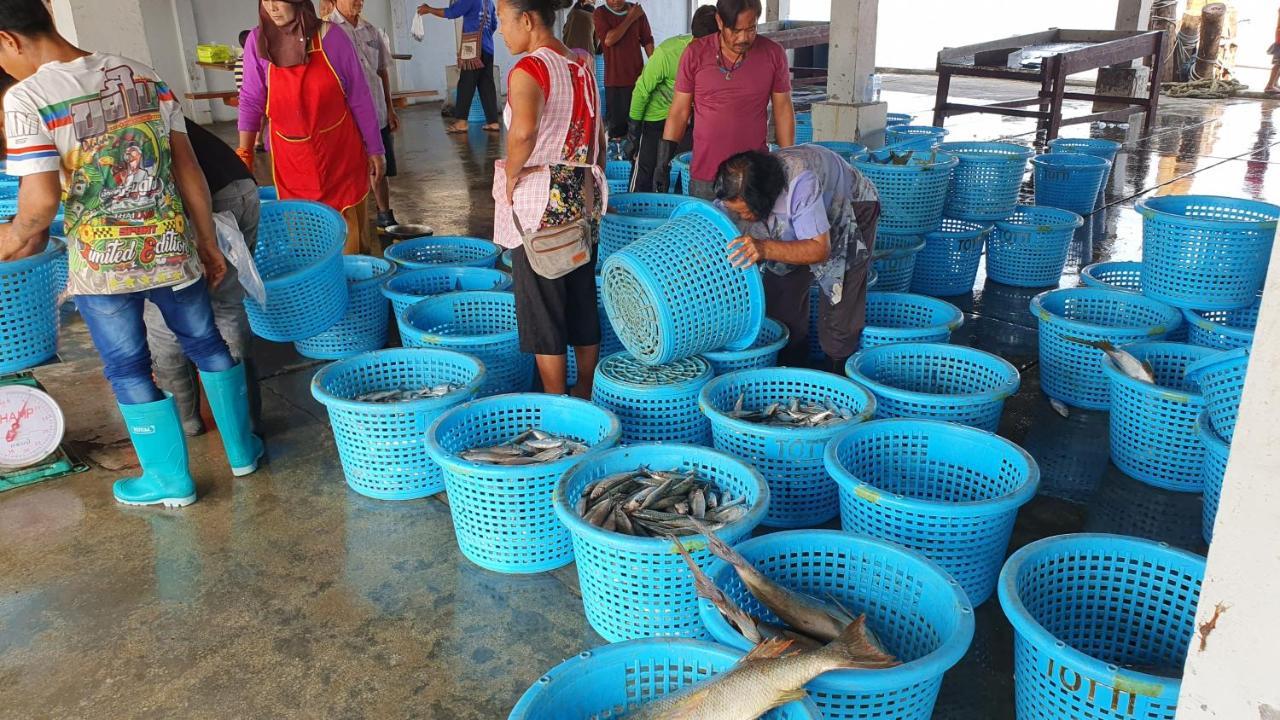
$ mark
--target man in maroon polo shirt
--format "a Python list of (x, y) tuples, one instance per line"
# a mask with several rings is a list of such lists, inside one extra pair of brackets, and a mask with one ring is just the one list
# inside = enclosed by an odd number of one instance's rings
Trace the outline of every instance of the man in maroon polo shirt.
[(624, 138), (627, 134), (631, 98), (636, 82), (643, 70), (645, 57), (654, 54), (654, 39), (647, 17), (640, 5), (624, 0), (606, 0), (605, 4), (595, 9), (593, 17), (596, 36), (601, 46), (605, 65), (605, 92), (606, 128), (609, 139)]

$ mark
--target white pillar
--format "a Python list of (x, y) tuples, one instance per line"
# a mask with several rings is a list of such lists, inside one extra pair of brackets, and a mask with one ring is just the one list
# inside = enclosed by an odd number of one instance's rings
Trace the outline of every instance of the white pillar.
[(791, 0), (766, 0), (766, 13), (765, 22), (777, 22), (786, 20), (790, 18), (790, 12)]
[(874, 147), (882, 145), (887, 106), (882, 102), (862, 103), (869, 76), (875, 72), (875, 58), (878, 4), (879, 0), (833, 0), (831, 14), (829, 64), (827, 87), (828, 102), (813, 105), (812, 116), (815, 140), (857, 140)]

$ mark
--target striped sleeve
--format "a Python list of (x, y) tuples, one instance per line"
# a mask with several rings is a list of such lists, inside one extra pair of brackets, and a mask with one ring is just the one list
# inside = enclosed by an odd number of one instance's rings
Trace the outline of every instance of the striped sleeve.
[(13, 87), (4, 97), (3, 107), (5, 114), (4, 128), (7, 148), (7, 163), (5, 173), (14, 176), (24, 176), (61, 170), (60, 154), (50, 131), (28, 94), (19, 87)]

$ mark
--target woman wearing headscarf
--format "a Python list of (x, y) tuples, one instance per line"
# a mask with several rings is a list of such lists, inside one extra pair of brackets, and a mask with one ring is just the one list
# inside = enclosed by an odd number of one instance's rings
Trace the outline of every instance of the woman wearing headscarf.
[(244, 58), (244, 83), (240, 93), (238, 155), (252, 171), (254, 163), (254, 149), (264, 118), (269, 121), (267, 146), (271, 152), (272, 172), (280, 199), (300, 199), (321, 202), (343, 213), (348, 229), (345, 252), (375, 254), (366, 197), (385, 172), (384, 152), (373, 99), (351, 39), (317, 16), (310, 0), (259, 0), (259, 25), (248, 38)]

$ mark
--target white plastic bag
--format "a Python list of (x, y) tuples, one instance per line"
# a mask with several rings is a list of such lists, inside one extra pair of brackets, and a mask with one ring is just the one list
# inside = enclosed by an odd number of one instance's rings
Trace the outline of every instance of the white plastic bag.
[(423, 15), (415, 13), (412, 23), (411, 30), (411, 34), (415, 40), (421, 42), (425, 36), (425, 31)]
[(240, 283), (248, 295), (261, 305), (266, 305), (265, 287), (256, 268), (256, 264), (232, 213), (228, 211), (213, 214), (220, 251), (236, 269)]

